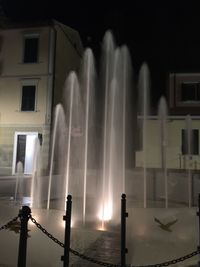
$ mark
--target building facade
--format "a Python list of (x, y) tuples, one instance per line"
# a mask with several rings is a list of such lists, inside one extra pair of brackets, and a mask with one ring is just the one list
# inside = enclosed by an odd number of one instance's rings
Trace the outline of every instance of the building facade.
[(48, 157), (53, 107), (60, 102), (62, 95), (62, 90), (66, 76), (72, 70), (77, 70), (79, 66), (82, 52), (82, 44), (78, 32), (56, 21), (51, 20), (39, 23), (32, 23), (20, 25), (12, 25), (8, 23), (3, 24), (0, 29), (0, 175), (10, 175), (16, 173), (16, 165), (19, 160), (23, 163), (25, 174), (31, 174), (33, 170), (34, 144), (36, 139), (40, 140), (43, 171), (47, 170), (48, 164)]
[[(162, 168), (184, 170), (189, 169), (196, 170), (200, 170), (200, 142), (199, 138), (200, 128), (200, 73), (170, 73), (168, 83), (166, 100), (167, 104), (166, 117), (162, 120), (157, 113), (157, 115), (148, 117), (146, 127), (148, 134), (146, 135), (145, 148), (141, 145), (136, 154), (136, 166), (139, 167), (146, 165), (147, 168)], [(137, 119), (142, 122), (142, 116)]]

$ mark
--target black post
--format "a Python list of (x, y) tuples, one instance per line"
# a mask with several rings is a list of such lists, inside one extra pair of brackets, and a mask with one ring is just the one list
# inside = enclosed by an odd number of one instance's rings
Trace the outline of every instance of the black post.
[(31, 209), (27, 206), (23, 206), (21, 210), (19, 211), (19, 215), (21, 223), (20, 234), (19, 244), (18, 257), (18, 267), (26, 267), (26, 256), (27, 244), (28, 224), (29, 216), (31, 213)]
[(122, 194), (121, 203), (121, 267), (125, 267), (126, 265), (126, 254), (128, 251), (126, 247), (126, 217), (128, 217), (128, 213), (126, 211), (126, 195), (124, 194)]
[[(198, 245), (197, 249), (200, 250), (200, 193), (198, 196), (198, 210), (197, 215), (199, 218), (199, 247)], [(200, 267), (200, 260), (198, 263), (198, 267)]]
[(72, 202), (72, 196), (70, 195), (68, 195), (67, 200), (66, 210), (66, 214), (67, 215), (63, 216), (63, 220), (65, 220), (65, 229), (64, 246), (64, 255), (60, 257), (63, 262), (63, 267), (69, 267), (69, 258), (70, 242), (71, 224), (71, 220)]

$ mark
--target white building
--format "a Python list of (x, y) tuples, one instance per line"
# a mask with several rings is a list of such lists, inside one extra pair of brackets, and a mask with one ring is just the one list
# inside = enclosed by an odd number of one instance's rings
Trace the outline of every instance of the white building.
[(24, 165), (24, 173), (29, 175), (32, 171), (33, 145), (35, 138), (39, 138), (42, 147), (43, 169), (46, 170), (48, 163), (48, 155), (50, 136), (50, 129), (52, 118), (53, 107), (59, 102), (62, 95), (62, 89), (67, 73), (71, 70), (77, 70), (79, 66), (82, 52), (82, 44), (78, 32), (56, 21), (51, 20), (38, 23), (15, 24), (3, 23), (0, 29), (0, 175), (7, 175), (16, 174), (16, 162), (21, 161)]
[[(169, 77), (167, 101), (168, 107), (168, 115), (166, 119), (166, 138), (164, 138), (164, 144), (162, 137), (162, 129), (159, 118), (158, 116), (149, 116), (147, 123), (147, 133), (145, 153), (147, 155), (145, 156), (141, 145), (136, 154), (136, 167), (144, 167), (144, 159), (145, 159), (147, 168), (162, 168), (164, 158), (167, 169), (191, 169), (196, 170), (200, 169), (200, 144), (199, 140), (200, 124), (200, 73), (170, 73)], [(187, 136), (188, 128), (190, 133), (190, 139), (189, 144)]]

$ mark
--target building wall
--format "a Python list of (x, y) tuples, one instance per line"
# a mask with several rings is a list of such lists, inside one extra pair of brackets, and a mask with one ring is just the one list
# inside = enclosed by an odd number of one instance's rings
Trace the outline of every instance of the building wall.
[[(47, 152), (48, 154), (50, 126), (46, 123), (48, 87), (47, 87), (49, 76), (48, 70), (49, 48), (49, 27), (39, 27), (41, 28), (15, 29), (2, 30), (0, 33), (2, 42), (1, 46), (0, 55), (0, 118), (0, 174), (12, 174), (12, 169), (14, 138), (15, 132), (37, 132), (43, 134), (43, 144), (42, 148), (43, 154), (43, 168), (44, 170), (47, 166), (48, 159)], [(38, 63), (23, 63), (24, 36), (28, 34), (39, 34), (39, 46)], [(33, 82), (36, 86), (36, 107), (35, 111), (21, 111), (21, 94), (22, 84), (31, 83)]]
[[(182, 155), (182, 148), (181, 150), (182, 142), (182, 129), (186, 129), (186, 123), (184, 118), (180, 119), (176, 119), (171, 116), (167, 123), (166, 130), (167, 128), (166, 141), (166, 165), (168, 169), (185, 169), (189, 168), (194, 169), (200, 169), (200, 155), (193, 155), (190, 157), (187, 155)], [(145, 153), (141, 150), (136, 152), (136, 167), (143, 167), (146, 160), (146, 168), (161, 168), (162, 166), (161, 137), (160, 124), (157, 119), (150, 119), (147, 123), (147, 137)], [(192, 120), (192, 129), (198, 129), (200, 134), (200, 120), (194, 119), (196, 120)], [(200, 145), (200, 139), (198, 144)], [(200, 152), (200, 146), (199, 150)]]
[(70, 71), (78, 71), (80, 64), (82, 52), (83, 48), (78, 33), (72, 29), (62, 24), (59, 23), (55, 25), (56, 33), (56, 52), (55, 67), (54, 94), (54, 105), (58, 104), (58, 103), (62, 102), (63, 94), (64, 83), (66, 78)]
[[(15, 28), (5, 29), (0, 31), (0, 174), (11, 175), (12, 169), (14, 142), (14, 137), (16, 132), (23, 132), (28, 133), (35, 132), (42, 135), (42, 145), (41, 149), (42, 157), (42, 168), (44, 172), (48, 169), (50, 134), (53, 108), (56, 104), (61, 102), (62, 95), (62, 91), (66, 77), (70, 70), (77, 70), (80, 64), (82, 49), (82, 45), (78, 33), (72, 29), (55, 21), (47, 26)], [(24, 37), (31, 34), (39, 35), (38, 63), (23, 63), (24, 41)], [(26, 85), (34, 82), (36, 86), (36, 107), (34, 111), (21, 111), (21, 107), (22, 85)]]
[[(45, 120), (46, 110), (47, 86), (48, 68), (49, 31), (49, 28), (30, 28), (29, 30), (21, 29), (5, 30), (0, 33), (2, 38), (1, 55), (1, 60), (0, 58), (1, 66), (0, 89), (0, 123), (7, 124), (17, 123), (26, 124), (31, 122), (31, 124), (44, 124)], [(21, 96), (21, 91), (22, 83), (33, 81), (37, 85), (36, 94), (36, 111), (32, 112), (20, 112)], [(39, 34), (39, 56), (38, 63), (23, 63), (24, 35), (31, 33)]]
[(195, 83), (195, 82), (199, 83), (200, 79), (200, 73), (171, 73), (169, 74), (168, 87), (168, 92), (167, 90), (169, 108), (170, 114), (177, 115), (185, 115), (189, 114), (194, 115), (199, 115), (199, 113), (200, 101), (182, 101), (181, 98), (181, 94), (182, 89), (181, 87), (182, 83)]
[(31, 124), (45, 124), (46, 108), (46, 102), (47, 86), (46, 88), (47, 81), (47, 77), (38, 75), (37, 80), (35, 77), (34, 79), (30, 78), (29, 80), (36, 81), (37, 85), (36, 94), (36, 111), (20, 111), (21, 99), (21, 91), (23, 82), (27, 80), (20, 77), (9, 77), (0, 79), (0, 123), (4, 124), (12, 124), (17, 122), (19, 124), (29, 124), (31, 121)]
[[(47, 75), (48, 67), (48, 56), (49, 34), (49, 30), (48, 26), (43, 28), (36, 28), (20, 29), (4, 30), (0, 32), (1, 37), (2, 41), (1, 50), (1, 77), (8, 76), (20, 76), (27, 77), (36, 75)], [(23, 63), (24, 36), (28, 34), (39, 34), (39, 58), (38, 63)]]

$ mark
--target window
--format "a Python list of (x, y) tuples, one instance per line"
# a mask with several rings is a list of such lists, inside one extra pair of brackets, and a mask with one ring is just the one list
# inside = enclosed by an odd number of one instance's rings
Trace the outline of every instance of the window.
[(181, 101), (200, 101), (200, 82), (193, 82), (189, 83), (182, 83), (181, 86)]
[(22, 88), (22, 96), (21, 107), (21, 111), (34, 111), (35, 109), (35, 100), (36, 90), (36, 86), (34, 85), (23, 85)]
[(38, 40), (39, 40), (38, 36), (32, 36), (34, 37), (28, 36), (30, 37), (25, 37), (24, 44), (24, 55), (23, 62), (26, 63), (36, 63), (38, 60)]
[(192, 129), (191, 132), (190, 140), (188, 140), (188, 131), (186, 129), (182, 129), (182, 154), (185, 155), (189, 155), (187, 154), (194, 155), (199, 155), (199, 130), (197, 129)]

